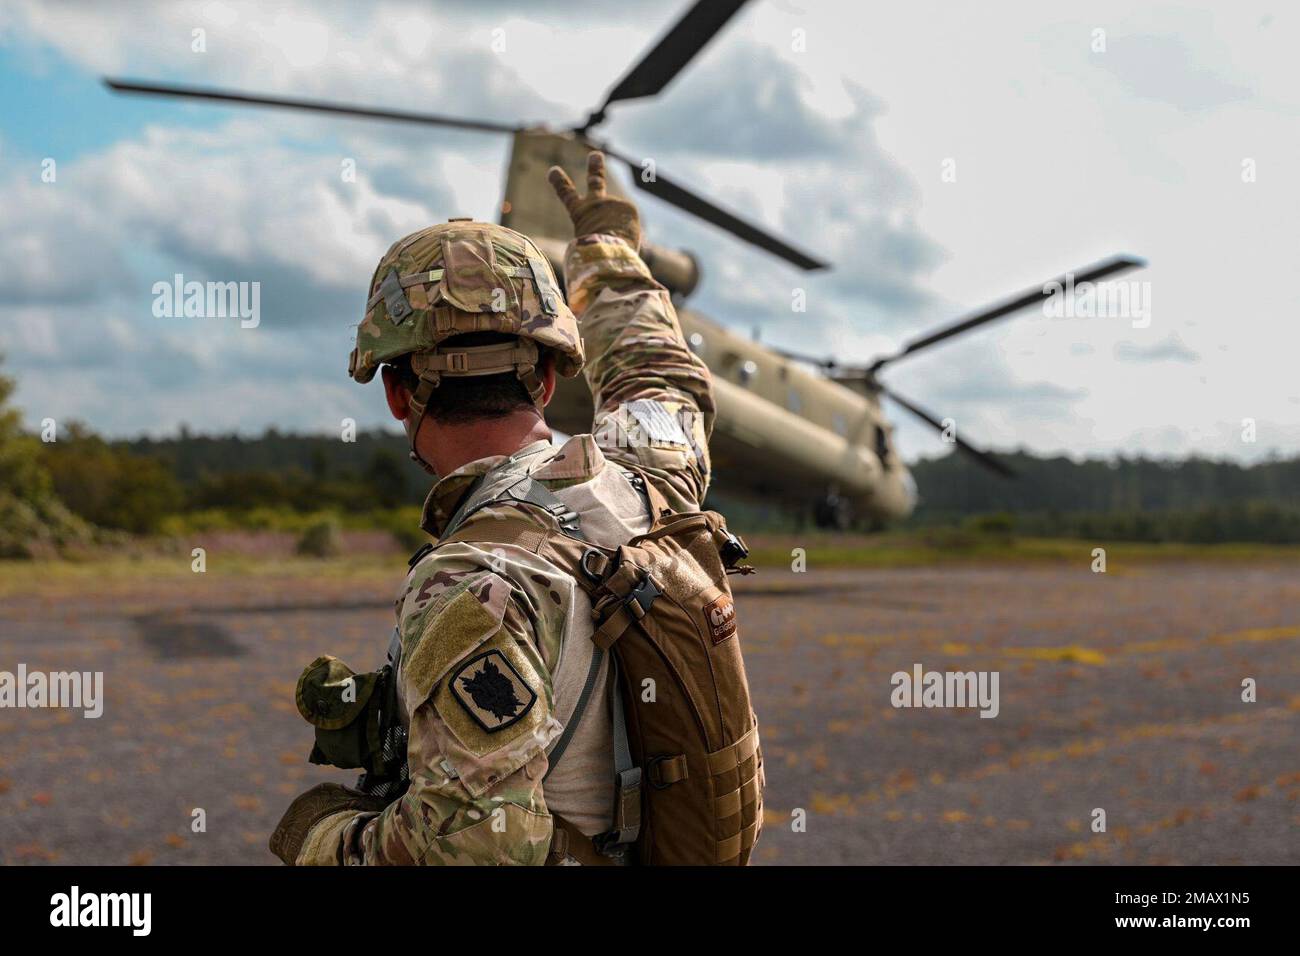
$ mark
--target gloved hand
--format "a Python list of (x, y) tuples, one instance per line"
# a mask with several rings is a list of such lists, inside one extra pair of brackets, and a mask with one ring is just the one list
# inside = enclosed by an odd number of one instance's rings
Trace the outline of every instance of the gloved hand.
[(597, 150), (588, 154), (587, 195), (581, 198), (570, 178), (560, 166), (552, 166), (548, 173), (548, 180), (568, 212), (573, 223), (575, 235), (579, 237), (596, 233), (616, 235), (628, 241), (634, 249), (639, 250), (641, 235), (638, 212), (634, 204), (625, 199), (607, 195), (604, 155)]
[[(309, 839), (312, 829), (327, 818), (346, 811), (363, 812), (376, 812), (384, 809), (386, 801), (381, 798), (370, 796), (334, 783), (324, 783), (310, 789), (297, 797), (285, 812), (269, 841), (270, 851), (288, 865), (295, 865), (304, 845)], [(341, 847), (342, 827), (335, 827), (340, 843), (338, 849), (334, 850), (336, 860)]]

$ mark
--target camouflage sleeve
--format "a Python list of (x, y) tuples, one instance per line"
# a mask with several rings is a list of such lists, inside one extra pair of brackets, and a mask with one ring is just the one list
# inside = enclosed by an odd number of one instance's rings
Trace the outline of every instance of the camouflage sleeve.
[(412, 579), (402, 610), (403, 653), (398, 686), (409, 717), (408, 760), (411, 782), (406, 794), (379, 814), (357, 817), (343, 835), (344, 861), (354, 865), (540, 865), (546, 860), (553, 824), (543, 800), (542, 781), (547, 765), (545, 748), (562, 728), (553, 715), (551, 679), (524, 602), (504, 576), (482, 568), (447, 570), (448, 562), (434, 560)]
[(594, 435), (605, 456), (642, 467), (659, 485), (673, 505), (690, 509), (699, 506), (711, 480), (708, 444), (716, 411), (709, 368), (686, 346), (669, 293), (655, 281), (635, 250), (620, 237), (593, 234), (575, 239), (567, 249), (565, 268), (570, 307), (579, 319), (587, 360), (585, 373), (595, 401)]

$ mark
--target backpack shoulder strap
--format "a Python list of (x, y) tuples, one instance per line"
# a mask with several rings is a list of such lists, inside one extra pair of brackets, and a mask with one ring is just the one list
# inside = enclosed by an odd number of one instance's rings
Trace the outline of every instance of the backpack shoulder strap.
[(628, 475), (629, 479), (635, 487), (645, 495), (649, 506), (652, 525), (661, 518), (676, 511), (669, 504), (664, 496), (640, 467), (619, 461), (619, 465)]
[[(517, 545), (538, 554), (548, 542), (547, 557), (557, 561), (593, 598), (604, 583), (611, 564), (611, 553), (585, 540), (580, 531), (579, 516), (540, 482), (526, 477), (497, 493), (466, 501), (449, 522), (437, 545), (462, 542)], [(642, 769), (634, 765), (630, 748), (616, 658), (611, 658), (610, 697), (614, 750), (615, 801), (613, 827), (592, 840), (561, 824), (561, 842), (585, 856), (625, 861), (629, 847), (639, 835)], [(585, 684), (565, 730), (549, 754), (548, 777), (564, 753), (588, 705), (604, 653), (613, 640), (603, 640), (609, 621), (593, 635), (595, 646)], [(517, 501), (545, 511), (555, 519), (556, 529), (544, 528), (520, 515), (473, 521), (474, 515), (493, 503), (505, 500)], [(664, 498), (639, 469), (632, 469), (652, 508), (652, 522), (673, 511)]]
[[(504, 544), (515, 544), (523, 529), (512, 526), (521, 525), (545, 536), (547, 532), (525, 518), (498, 518), (493, 522), (491, 534), (484, 538), (482, 528), (469, 534), (466, 526), (476, 514), (488, 506), (503, 501), (521, 502), (537, 507), (549, 514), (556, 522), (562, 533), (582, 540), (579, 515), (539, 481), (525, 475), (513, 484), (487, 495), (479, 495), (477, 487), (470, 490), (465, 500), (448, 522), (436, 545), (440, 545), (453, 541), (477, 541)], [(523, 538), (530, 543), (521, 545), (535, 552), (541, 544), (540, 540), (533, 544), (530, 536), (525, 534)], [(509, 532), (513, 539), (503, 538), (501, 534)]]

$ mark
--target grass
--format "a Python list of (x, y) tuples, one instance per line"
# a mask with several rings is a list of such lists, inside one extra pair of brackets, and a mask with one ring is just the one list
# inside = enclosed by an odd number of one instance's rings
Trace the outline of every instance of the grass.
[[(1100, 542), (1063, 539), (1008, 538), (988, 535), (919, 533), (912, 531), (893, 531), (872, 535), (837, 535), (818, 533), (749, 536), (751, 564), (761, 568), (791, 567), (793, 549), (803, 548), (808, 568), (862, 568), (867, 569), (980, 564), (989, 565), (1067, 563), (1091, 564), (1093, 547), (1105, 547), (1108, 570), (1114, 572), (1128, 566), (1168, 562), (1247, 563), (1300, 562), (1300, 547), (1234, 543), (1218, 544)], [(85, 590), (100, 593), (137, 587), (144, 583), (175, 584), (198, 583), (188, 551), (171, 554), (107, 554), (76, 560), (0, 561), (0, 597)], [(406, 572), (405, 553), (396, 549), (390, 554), (362, 554), (323, 558), (222, 554), (208, 556), (206, 580), (291, 579), (343, 581), (359, 587), (394, 584)]]
[(395, 550), (391, 555), (364, 555), (324, 558), (292, 557), (258, 557), (239, 555), (209, 556), (206, 571), (201, 575), (192, 570), (190, 554), (136, 556), (113, 555), (77, 560), (0, 561), (0, 599), (16, 595), (37, 596), (46, 593), (84, 590), (99, 594), (129, 588), (145, 583), (163, 585), (257, 579), (289, 580), (310, 578), (314, 581), (330, 580), (355, 585), (396, 585), (406, 570), (405, 556)]

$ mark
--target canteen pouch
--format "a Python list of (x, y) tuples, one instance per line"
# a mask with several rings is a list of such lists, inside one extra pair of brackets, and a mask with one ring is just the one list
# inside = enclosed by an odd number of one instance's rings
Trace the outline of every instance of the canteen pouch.
[(303, 671), (297, 683), (295, 697), (298, 711), (315, 729), (315, 744), (308, 759), (311, 763), (332, 766), (343, 769), (363, 769), (371, 773), (378, 773), (383, 758), (381, 712), (389, 690), (393, 684), (389, 664), (376, 672), (357, 674), (344, 662), (329, 654), (316, 659)]

